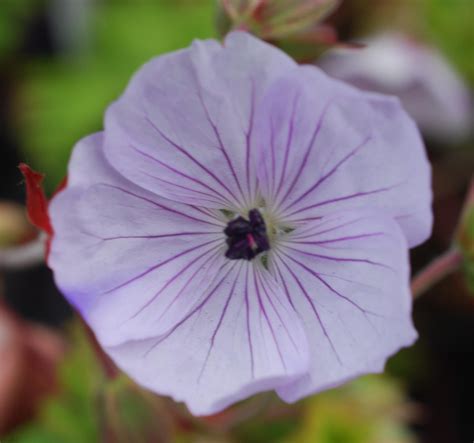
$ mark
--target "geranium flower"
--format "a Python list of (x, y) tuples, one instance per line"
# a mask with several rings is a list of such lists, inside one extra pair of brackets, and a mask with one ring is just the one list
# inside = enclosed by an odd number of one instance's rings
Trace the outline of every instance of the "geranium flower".
[(193, 414), (211, 414), (258, 391), (275, 390), (285, 400), (291, 402), (364, 373), (381, 371), (388, 356), (413, 342), (416, 336), (411, 319), (408, 248), (425, 240), (431, 229), (430, 171), (418, 130), (394, 98), (362, 92), (328, 77), (313, 66), (299, 66), (279, 50), (239, 31), (228, 36), (223, 45), (213, 40), (197, 41), (189, 48), (153, 59), (138, 71), (123, 94), (106, 112), (104, 131), (81, 140), (72, 154), (67, 188), (55, 197), (49, 207), (54, 233), (49, 261), (59, 287), (91, 326), (105, 350), (121, 368), (144, 387), (186, 403)]
[(469, 89), (443, 56), (434, 48), (422, 44), (401, 34), (391, 32), (374, 36), (365, 41), (367, 47), (354, 50), (343, 48), (333, 50), (324, 55), (319, 63), (320, 67), (330, 75), (364, 89), (398, 96), (406, 109), (426, 135), (446, 141), (461, 141), (472, 135), (473, 108)]

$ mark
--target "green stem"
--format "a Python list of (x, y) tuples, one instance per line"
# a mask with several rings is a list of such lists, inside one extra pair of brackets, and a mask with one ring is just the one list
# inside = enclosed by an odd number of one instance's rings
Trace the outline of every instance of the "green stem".
[(422, 270), (412, 279), (411, 286), (413, 297), (416, 298), (424, 293), (440, 281), (453, 272), (459, 269), (463, 259), (462, 254), (458, 249), (453, 248), (447, 251), (435, 259)]

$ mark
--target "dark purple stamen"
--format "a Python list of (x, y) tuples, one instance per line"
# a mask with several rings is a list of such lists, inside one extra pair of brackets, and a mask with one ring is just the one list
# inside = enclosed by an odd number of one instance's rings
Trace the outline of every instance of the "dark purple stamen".
[(263, 217), (257, 209), (251, 209), (248, 214), (248, 220), (240, 216), (229, 222), (224, 231), (227, 237), (226, 242), (228, 246), (225, 256), (230, 259), (240, 259), (251, 260), (260, 253), (269, 250), (270, 247), (266, 231), (266, 226)]

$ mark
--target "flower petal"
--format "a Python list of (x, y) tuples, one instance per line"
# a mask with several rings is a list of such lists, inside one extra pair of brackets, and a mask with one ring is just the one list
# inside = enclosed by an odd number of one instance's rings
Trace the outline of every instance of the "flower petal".
[(159, 195), (181, 202), (212, 208), (251, 208), (256, 200), (256, 173), (249, 141), (253, 126), (254, 108), (262, 93), (274, 77), (296, 65), (284, 53), (242, 32), (229, 34), (223, 46), (212, 40), (195, 42), (191, 48), (156, 58), (140, 69), (121, 98), (108, 109), (105, 124), (105, 153), (110, 163), (128, 179)]
[(432, 217), (431, 206), (430, 171), (421, 139), (413, 122), (401, 108), (397, 99), (360, 91), (329, 78), (316, 68), (307, 66), (274, 82), (256, 111), (255, 135), (252, 141), (262, 152), (259, 163), (259, 178), (264, 198), (280, 218), (290, 223), (310, 221), (327, 214), (353, 208), (379, 209), (397, 219), (412, 247), (425, 240), (431, 231)]
[(311, 357), (309, 373), (298, 380), (279, 389), (278, 394), (287, 401), (294, 401), (306, 395), (335, 386), (362, 374), (381, 371), (387, 358), (401, 348), (412, 344), (416, 336), (411, 319), (411, 299), (409, 287), (409, 263), (406, 241), (397, 223), (388, 217), (365, 211), (350, 211), (322, 218), (301, 229), (295, 229), (275, 251), (274, 259), (270, 261), (271, 269), (284, 289), (290, 303), (299, 314), (303, 322), (309, 342)]
[(189, 206), (180, 205), (152, 194), (136, 186), (119, 176), (107, 163), (102, 153), (102, 134), (96, 134), (81, 141), (75, 149), (70, 166), (70, 185), (55, 197), (49, 207), (55, 232), (53, 240), (50, 261), (58, 286), (88, 321), (102, 343), (112, 345), (128, 340), (145, 338), (166, 332), (189, 311), (197, 300), (197, 288), (204, 288), (215, 275), (224, 260), (225, 237), (223, 231), (225, 224), (209, 211)]
[(232, 403), (255, 393), (275, 388), (293, 380), (307, 371), (308, 357), (307, 341), (298, 318), (274, 280), (259, 262), (228, 261), (207, 291), (203, 291), (198, 304), (168, 333), (154, 339), (137, 341), (106, 349), (116, 363), (139, 383), (158, 393), (172, 396), (176, 400), (185, 402), (194, 415), (207, 415), (220, 411)]

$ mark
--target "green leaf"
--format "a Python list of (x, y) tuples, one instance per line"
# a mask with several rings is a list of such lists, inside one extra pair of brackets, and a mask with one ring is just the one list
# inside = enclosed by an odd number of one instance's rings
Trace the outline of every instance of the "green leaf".
[(472, 0), (423, 0), (422, 16), (423, 22), (427, 30), (427, 33), (435, 44), (448, 56), (463, 76), (474, 86), (474, 46), (472, 43), (474, 40), (474, 28), (473, 24), (474, 12)]

